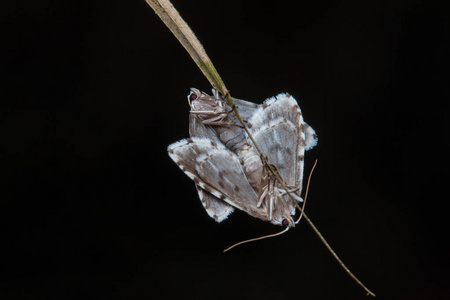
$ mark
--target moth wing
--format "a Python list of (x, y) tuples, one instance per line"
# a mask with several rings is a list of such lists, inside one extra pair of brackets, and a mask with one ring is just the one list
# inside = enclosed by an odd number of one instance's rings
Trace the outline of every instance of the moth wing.
[(208, 192), (196, 184), (196, 188), (200, 198), (201, 202), (209, 216), (219, 223), (226, 219), (234, 210), (232, 206)]
[(256, 207), (258, 196), (249, 182), (245, 174), (238, 156), (231, 151), (225, 148), (216, 148), (198, 157), (197, 172), (207, 185), (205, 186), (199, 185), (210, 193), (236, 207), (244, 211), (248, 211), (250, 207)]
[(275, 166), (279, 174), (287, 185), (294, 186), (299, 184), (295, 181), (298, 173), (302, 172), (303, 166), (303, 160), (299, 161), (296, 152), (300, 151), (299, 142), (299, 137), (298, 128), (290, 121), (283, 118), (279, 118), (271, 121), (268, 124), (262, 127), (257, 131), (253, 133), (253, 137), (263, 153), (267, 156), (269, 163)]
[(318, 139), (317, 135), (312, 127), (306, 123), (304, 123), (305, 141), (305, 151), (307, 151), (313, 148), (317, 145)]
[(305, 139), (305, 126), (300, 109), (295, 99), (288, 94), (279, 94), (278, 96), (267, 99), (263, 105), (263, 109), (252, 117), (250, 121), (252, 134), (256, 142), (260, 147), (262, 152), (268, 157), (269, 162), (275, 166), (285, 183), (289, 185), (298, 187), (300, 195), (302, 186), (304, 163)]
[[(203, 189), (198, 185), (196, 183), (196, 188), (200, 198), (201, 202), (209, 216), (218, 222), (221, 222), (227, 218), (234, 210), (232, 206)], [(193, 137), (204, 138), (213, 140), (217, 143), (221, 143), (217, 136), (217, 132), (210, 126), (205, 124), (194, 114), (190, 114), (189, 119), (189, 128), (190, 136)]]
[[(185, 173), (191, 179), (202, 189), (216, 198), (216, 200), (208, 196), (208, 200), (219, 201), (242, 210), (255, 217), (267, 220), (266, 213), (263, 208), (257, 208), (256, 205), (258, 198), (256, 193), (251, 186), (247, 179), (237, 155), (229, 150), (223, 145), (206, 138), (196, 138), (194, 137), (171, 144), (168, 148), (169, 155)], [(203, 191), (201, 196), (199, 192), (200, 197), (204, 196)]]
[[(264, 125), (264, 115), (271, 119), (275, 119), (279, 117), (283, 117), (289, 120), (295, 124), (301, 122), (305, 136), (305, 149), (306, 151), (311, 149), (317, 145), (318, 139), (314, 129), (303, 120), (301, 112), (297, 102), (292, 96), (286, 93), (287, 94), (280, 94), (275, 97), (270, 98), (265, 101), (262, 106), (263, 110), (255, 112), (261, 116), (259, 117), (254, 117), (251, 119), (251, 123), (257, 122), (251, 125), (258, 127)], [(295, 107), (297, 109), (291, 109)]]
[(290, 121), (294, 124), (304, 124), (304, 123), (300, 109), (295, 99), (290, 95), (286, 93), (282, 93), (274, 97), (272, 97), (264, 101), (262, 105), (262, 109), (258, 111), (254, 114), (250, 120), (251, 126), (256, 130), (261, 127), (265, 125), (269, 122), (280, 118), (284, 118)]
[[(196, 158), (205, 151), (209, 151), (211, 147), (211, 140), (207, 139), (199, 139), (196, 138), (192, 139), (185, 139), (169, 145), (168, 149), (169, 155), (186, 174), (190, 178), (196, 182), (196, 188), (201, 202), (209, 216), (218, 222), (225, 220), (234, 210), (232, 206), (215, 196), (205, 190), (197, 184), (201, 181), (197, 173), (196, 175)], [(205, 133), (205, 127), (202, 123), (201, 126), (195, 127), (201, 129), (196, 133), (200, 135)]]
[(262, 105), (247, 101), (239, 99), (233, 98), (233, 100), (235, 104), (238, 108), (240, 114), (243, 119), (247, 121), (258, 111), (262, 109)]
[(210, 126), (203, 123), (196, 115), (191, 113), (189, 116), (189, 129), (190, 137), (193, 138), (191, 137), (205, 138), (213, 140), (216, 142), (221, 143), (219, 139), (215, 130)]

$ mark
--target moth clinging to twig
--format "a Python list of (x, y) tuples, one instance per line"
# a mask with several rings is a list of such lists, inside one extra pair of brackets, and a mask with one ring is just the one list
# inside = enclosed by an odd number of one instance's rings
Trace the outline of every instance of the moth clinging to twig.
[(304, 201), (300, 198), (303, 176), (304, 152), (317, 144), (317, 138), (313, 129), (304, 122), (299, 106), (293, 97), (288, 94), (282, 94), (268, 99), (261, 105), (238, 99), (233, 99), (255, 140), (272, 167), (276, 169), (293, 197), (289, 197), (278, 181), (271, 174), (261, 160), (261, 155), (254, 146), (234, 115), (231, 109), (217, 91), (213, 90), (213, 97), (196, 89), (192, 89), (188, 98), (191, 109), (189, 129), (191, 137), (168, 146), (169, 155), (188, 176), (195, 182), (199, 196), (208, 214), (220, 223), (236, 208), (252, 216), (273, 224), (291, 227), (295, 226), (294, 216), (298, 202)]
[[(168, 149), (171, 157), (188, 176), (195, 181), (201, 200), (209, 215), (219, 222), (226, 218), (236, 207), (257, 218), (286, 226), (282, 232), (237, 243), (225, 251), (243, 243), (282, 234), (295, 224), (291, 217), (295, 209), (293, 204), (299, 208), (301, 214), (298, 220), (303, 216), (322, 242), (346, 272), (370, 295), (375, 296), (343, 263), (311, 220), (298, 205), (302, 185), (304, 152), (315, 145), (317, 140), (314, 130), (303, 122), (300, 110), (294, 99), (286, 94), (281, 94), (264, 102), (263, 107), (250, 103), (248, 114), (242, 113), (244, 120), (235, 103), (245, 109), (248, 102), (233, 99), (203, 47), (188, 25), (168, 0), (146, 0), (147, 2), (185, 48), (210, 83), (223, 95), (230, 107), (226, 106), (223, 100), (214, 93), (211, 109), (199, 111), (193, 105), (191, 112), (199, 117), (200, 123), (206, 128), (195, 130), (195, 124), (190, 123), (191, 138), (170, 145)], [(251, 163), (246, 154), (241, 154), (244, 150), (260, 155), (261, 163)], [(238, 120), (244, 131), (237, 129), (235, 119)], [(255, 167), (256, 171), (250, 171), (249, 166)], [(193, 97), (198, 98), (200, 94), (194, 93)], [(288, 104), (283, 108), (282, 102)]]

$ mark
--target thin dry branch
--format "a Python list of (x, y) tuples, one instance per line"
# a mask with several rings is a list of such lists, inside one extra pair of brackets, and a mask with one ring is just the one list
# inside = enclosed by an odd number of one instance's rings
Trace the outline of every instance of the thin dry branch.
[(228, 93), (224, 83), (215, 68), (205, 51), (203, 47), (190, 28), (170, 2), (165, 0), (146, 0), (146, 1), (179, 41), (190, 55), (194, 61), (214, 88), (219, 91), (224, 95)]

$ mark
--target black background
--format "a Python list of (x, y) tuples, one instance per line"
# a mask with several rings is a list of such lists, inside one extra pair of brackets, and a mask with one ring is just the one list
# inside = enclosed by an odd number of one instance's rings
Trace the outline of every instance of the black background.
[[(167, 156), (166, 146), (188, 136), (188, 105), (185, 97), (192, 86), (209, 92), (210, 86), (197, 67), (145, 1), (3, 1), (0, 8), (1, 38), (0, 174), (2, 263), (1, 299), (30, 299), (40, 297), (48, 299), (179, 299), (191, 296), (200, 299), (366, 299), (365, 292), (346, 275), (304, 221), (284, 236), (241, 246), (225, 254), (221, 251), (237, 241), (279, 231), (281, 229), (238, 212), (219, 225), (205, 214), (192, 183)], [(320, 144), (306, 155), (306, 173), (316, 159), (320, 159), (311, 183), (307, 212), (349, 268), (382, 299), (449, 299), (449, 255), (443, 244), (448, 240), (448, 195), (444, 184), (448, 182), (448, 71), (443, 62), (448, 53), (445, 1), (173, 1), (200, 39), (234, 97), (256, 102), (285, 91), (297, 98), (307, 122), (317, 131)]]

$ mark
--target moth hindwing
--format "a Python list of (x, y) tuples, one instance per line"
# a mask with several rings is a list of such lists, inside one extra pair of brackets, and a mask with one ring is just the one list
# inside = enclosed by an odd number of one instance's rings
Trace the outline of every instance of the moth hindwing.
[(261, 105), (242, 100), (234, 99), (256, 142), (267, 157), (270, 164), (274, 166), (283, 180), (295, 197), (295, 201), (288, 197), (280, 185), (263, 166), (258, 152), (248, 139), (247, 135), (224, 100), (215, 90), (211, 96), (192, 88), (188, 99), (191, 109), (189, 128), (191, 139), (182, 140), (169, 146), (169, 153), (171, 157), (190, 178), (195, 182), (199, 196), (208, 214), (220, 223), (236, 208), (262, 220), (281, 225), (284, 219), (289, 220), (289, 225), (294, 226), (291, 215), (295, 214), (296, 201), (302, 201), (300, 197), (303, 173), (304, 152), (315, 146), (317, 138), (313, 129), (304, 122), (300, 109), (294, 98), (287, 94), (281, 94), (267, 100)]

